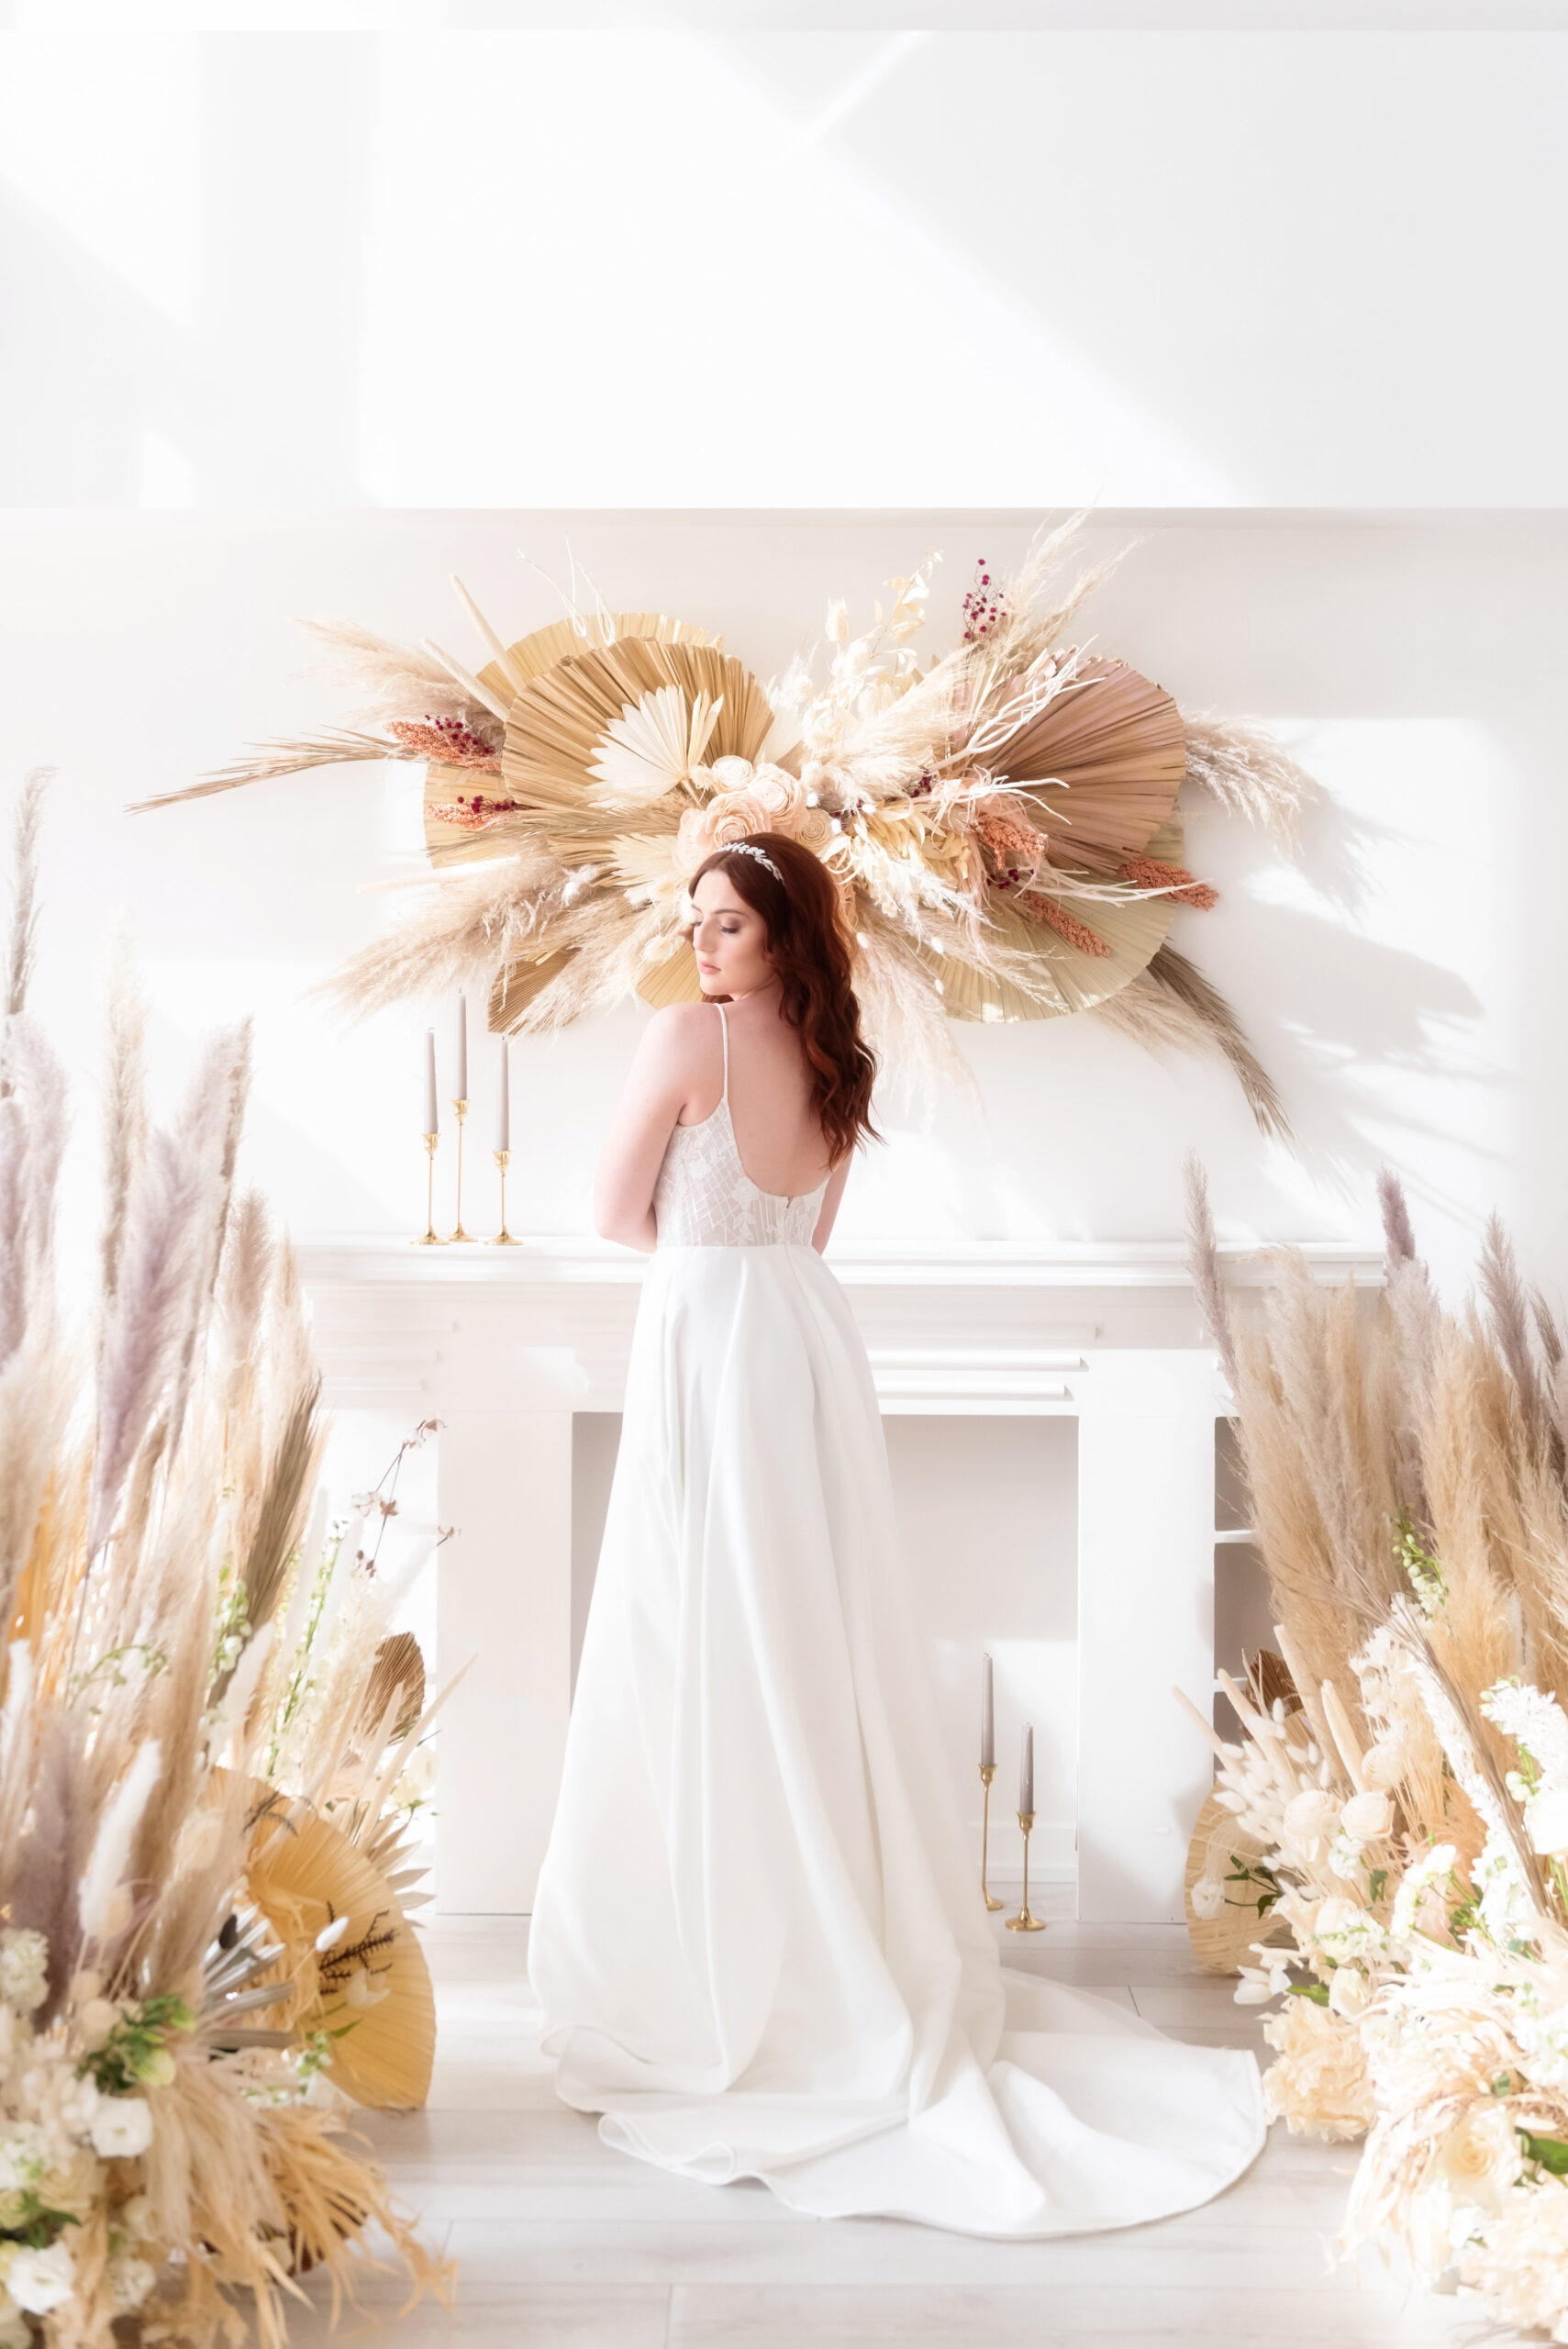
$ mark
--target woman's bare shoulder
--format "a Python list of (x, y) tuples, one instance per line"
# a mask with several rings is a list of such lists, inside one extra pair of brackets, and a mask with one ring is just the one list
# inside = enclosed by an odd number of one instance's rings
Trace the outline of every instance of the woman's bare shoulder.
[(641, 1049), (645, 1057), (666, 1068), (703, 1068), (709, 1058), (717, 1058), (720, 1049), (718, 1023), (707, 1003), (685, 1003), (667, 1006), (654, 1011), (644, 1030)]

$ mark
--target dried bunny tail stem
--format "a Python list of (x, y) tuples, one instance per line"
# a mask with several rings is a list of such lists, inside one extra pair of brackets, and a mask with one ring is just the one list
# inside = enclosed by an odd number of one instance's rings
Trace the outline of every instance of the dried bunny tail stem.
[(121, 914), (111, 933), (106, 974), (108, 1004), (103, 1100), (105, 1207), (100, 1238), (101, 1309), (112, 1300), (117, 1282), (132, 1178), (145, 1150), (147, 1135), (147, 1005), (128, 916)]
[(1188, 1250), (1187, 1263), (1194, 1287), (1233, 1394), (1240, 1392), (1240, 1372), (1231, 1316), (1219, 1262), (1206, 1170), (1195, 1152), (1189, 1152), (1184, 1166)]
[(1221, 718), (1211, 713), (1184, 714), (1187, 779), (1208, 792), (1224, 808), (1273, 833), (1284, 846), (1293, 845), (1304, 808), (1317, 794), (1318, 786), (1266, 730), (1242, 721)]
[(1296, 1638), (1283, 1623), (1275, 1623), (1273, 1628), (1279, 1653), (1292, 1676), (1314, 1740), (1323, 1755), (1331, 1756), (1336, 1750), (1322, 1707), (1322, 1701), (1307, 1674), (1307, 1663)]
[(318, 734), (253, 745), (251, 756), (236, 761), (189, 786), (127, 805), (126, 813), (145, 812), (324, 767), (374, 761), (406, 760), (416, 755), (395, 740), (348, 729), (328, 729)]
[(12, 816), (12, 914), (7, 941), (6, 1010), (12, 1017), (24, 1012), (34, 970), (39, 905), (39, 863), (44, 807), (56, 770), (43, 766), (28, 772)]

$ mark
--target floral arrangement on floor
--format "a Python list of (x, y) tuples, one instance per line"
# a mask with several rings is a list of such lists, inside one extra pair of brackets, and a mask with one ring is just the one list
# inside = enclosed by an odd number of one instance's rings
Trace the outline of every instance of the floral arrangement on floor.
[(1272, 1698), (1220, 1675), (1241, 1734), (1223, 1741), (1192, 1708), (1218, 1760), (1217, 1795), (1247, 1847), (1225, 1866), (1225, 1840), (1212, 1845), (1199, 1916), (1240, 1905), (1263, 1922), (1236, 1994), (1243, 2004), (1284, 1999), (1263, 2027), (1277, 2057), (1264, 2078), (1267, 2107), (1295, 2132), (1332, 2141), (1365, 2137), (1341, 2245), (1397, 2242), (1426, 2282), (1474, 2289), (1496, 2321), (1568, 2340), (1568, 1361), (1561, 1327), (1540, 1295), (1527, 1292), (1501, 1229), (1488, 1229), (1476, 1300), (1451, 1314), (1434, 1295), (1396, 1180), (1382, 1178), (1388, 1262), (1382, 1293), (1318, 1288), (1302, 1259), (1285, 1251), (1256, 1325), (1241, 1320), (1221, 1286), (1203, 1179), (1194, 1172), (1194, 1272), (1234, 1392), (1239, 1440), (1286, 1667)]
[(344, 2122), (345, 2101), (417, 2101), (428, 2075), (429, 1983), (405, 1911), (420, 1895), (402, 1838), (416, 1796), (399, 1792), (421, 1737), (422, 1674), (386, 1630), (397, 1595), (352, 1526), (329, 1528), (314, 1484), (326, 1431), (295, 1260), (260, 1198), (236, 1183), (250, 1048), (244, 1026), (208, 1038), (186, 1100), (166, 1126), (147, 1112), (143, 1003), (123, 955), (113, 985), (104, 1123), (104, 1208), (96, 1250), (72, 1249), (97, 1275), (86, 1313), (67, 1311), (55, 1218), (69, 1108), (66, 1074), (28, 1009), (43, 779), (33, 777), (17, 811), (16, 896), (0, 1024), (0, 2343), (70, 2349), (243, 2340), (246, 2299), (267, 2349), (283, 2343), (284, 2299), (318, 2266), (337, 2299), (378, 2265), (367, 2239), (373, 2221), (418, 2290), (445, 2279)]
[(1034, 1019), (1091, 1010), (1149, 1046), (1218, 1050), (1234, 1068), (1262, 1130), (1285, 1131), (1280, 1102), (1229, 1007), (1169, 940), (1175, 907), (1209, 907), (1216, 893), (1185, 867), (1177, 796), (1186, 783), (1288, 836), (1307, 782), (1273, 740), (1249, 727), (1182, 713), (1160, 685), (1067, 635), (1074, 615), (1105, 570), (1065, 584), (1058, 575), (1072, 525), (1038, 543), (1016, 579), (978, 564), (958, 644), (923, 666), (916, 650), (935, 558), (889, 585), (893, 601), (857, 636), (840, 599), (828, 607), (827, 678), (800, 662), (765, 686), (704, 629), (662, 615), (595, 608), (506, 645), (455, 581), (488, 657), (476, 674), (432, 642), (410, 648), (349, 624), (317, 625), (316, 635), (363, 699), (355, 726), (271, 746), (188, 789), (142, 804), (153, 807), (328, 764), (396, 759), (424, 765), (427, 848), (441, 879), (412, 915), (330, 983), (338, 1000), (358, 1012), (456, 986), (489, 990), (492, 1025), (502, 1031), (552, 1029), (637, 993), (653, 1004), (698, 999), (686, 884), (714, 848), (773, 829), (813, 848), (839, 881), (869, 1026), (884, 1055), (918, 1081), (958, 1065), (945, 1019)]

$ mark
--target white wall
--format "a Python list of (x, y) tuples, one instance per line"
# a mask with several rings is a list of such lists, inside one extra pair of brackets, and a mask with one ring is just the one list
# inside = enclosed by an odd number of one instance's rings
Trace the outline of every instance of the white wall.
[[(1456, 506), (1563, 502), (1564, 309), (1556, 294), (1568, 159), (1561, 130), (1568, 59), (1560, 6), (1438, 6), (1430, 19), (1483, 30), (1310, 32), (1305, 23), (1419, 23), (1416, 6), (1055, 8), (1043, 17), (1106, 29), (754, 31), (743, 6), (708, 6), (717, 30), (442, 32), (442, 22), (506, 22), (507, 0), (190, 0), (147, 18), (321, 27), (272, 33), (127, 32), (115, 0), (22, 0), (0, 64), (0, 294), (16, 357), (0, 384), (0, 496), (14, 502), (207, 506), (761, 505)], [(1149, 23), (1258, 24), (1283, 17), (1298, 29), (1128, 30)]]
[[(1179, 913), (1177, 940), (1234, 999), (1296, 1119), (1300, 1153), (1261, 1144), (1224, 1069), (1184, 1060), (1162, 1065), (1086, 1021), (960, 1030), (986, 1105), (983, 1124), (950, 1103), (926, 1132), (893, 1115), (890, 1144), (858, 1169), (844, 1209), (847, 1232), (1162, 1239), (1180, 1230), (1179, 1164), (1190, 1146), (1207, 1159), (1229, 1233), (1362, 1239), (1373, 1230), (1371, 1175), (1385, 1157), (1407, 1174), (1423, 1239), (1451, 1277), (1468, 1263), (1481, 1218), (1498, 1205), (1547, 1286), (1568, 1286), (1560, 1006), (1568, 988), (1561, 892), (1568, 860), (1557, 663), (1568, 613), (1568, 523), (1559, 517), (1380, 519), (1145, 517), (1143, 540), (1085, 623), (1193, 705), (1251, 713), (1280, 727), (1324, 786), (1295, 867), (1244, 827), (1195, 809), (1190, 860), (1223, 891), (1214, 913)], [(338, 714), (290, 615), (351, 615), (389, 632), (462, 639), (445, 578), (459, 570), (501, 623), (520, 632), (553, 616), (550, 592), (513, 549), (563, 570), (567, 540), (615, 603), (662, 607), (713, 625), (764, 674), (815, 632), (830, 592), (864, 610), (884, 578), (943, 548), (929, 641), (947, 644), (973, 555), (1004, 562), (1023, 547), (1024, 525), (997, 516), (639, 518), (366, 514), (329, 518), (8, 516), (0, 542), (0, 740), (8, 780), (37, 760), (62, 768), (49, 838), (42, 995), (84, 1065), (95, 1054), (95, 954), (111, 910), (130, 905), (150, 961), (168, 1072), (205, 1023), (252, 1008), (260, 1028), (251, 1165), (299, 1231), (412, 1231), (423, 1203), (413, 1010), (343, 1036), (299, 1001), (304, 986), (390, 918), (395, 897), (366, 886), (419, 871), (411, 771), (327, 773), (131, 818), (123, 803), (188, 781), (249, 741)], [(595, 1141), (643, 1015), (633, 1008), (594, 1026), (514, 1048), (516, 1227), (582, 1230)], [(1090, 534), (1095, 547), (1134, 533), (1109, 515)]]

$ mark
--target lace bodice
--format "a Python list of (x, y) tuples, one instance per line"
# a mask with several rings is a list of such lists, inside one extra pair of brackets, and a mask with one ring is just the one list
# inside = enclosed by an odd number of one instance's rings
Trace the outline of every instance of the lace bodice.
[(708, 1118), (691, 1126), (676, 1126), (672, 1133), (654, 1188), (653, 1204), (659, 1246), (717, 1246), (810, 1245), (827, 1187), (826, 1181), (809, 1193), (792, 1197), (762, 1190), (743, 1171), (733, 1130), (728, 1098), (728, 1028), (723, 1005), (719, 1006), (724, 1053), (724, 1082), (720, 1102)]

